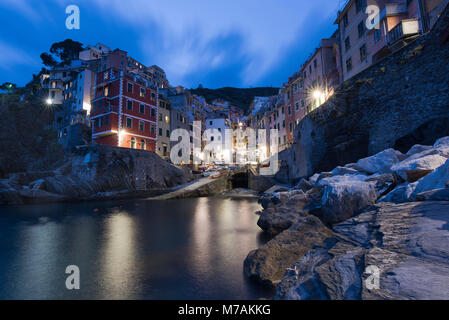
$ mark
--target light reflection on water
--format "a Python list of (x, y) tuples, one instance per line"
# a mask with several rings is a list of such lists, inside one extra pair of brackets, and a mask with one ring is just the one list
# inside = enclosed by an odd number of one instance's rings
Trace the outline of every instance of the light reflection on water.
[[(0, 208), (0, 298), (17, 299), (186, 299), (255, 299), (269, 297), (272, 293), (251, 283), (244, 278), (242, 267), (247, 253), (260, 245), (260, 231), (256, 224), (258, 216), (253, 213), (260, 208), (254, 200), (235, 200), (215, 198), (199, 198), (186, 200), (154, 201), (133, 201), (69, 204), (57, 204)], [(73, 264), (79, 266), (81, 273), (81, 291), (69, 291), (65, 289), (65, 267)]]

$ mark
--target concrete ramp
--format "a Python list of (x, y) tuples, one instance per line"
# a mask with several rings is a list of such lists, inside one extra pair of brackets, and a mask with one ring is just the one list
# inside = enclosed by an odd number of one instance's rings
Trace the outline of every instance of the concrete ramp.
[(228, 174), (224, 174), (220, 177), (215, 179), (211, 179), (210, 177), (204, 177), (186, 184), (178, 186), (173, 189), (168, 193), (161, 195), (155, 197), (147, 198), (147, 200), (163, 200), (178, 199), (199, 197), (206, 196), (212, 196), (220, 194), (228, 190)]

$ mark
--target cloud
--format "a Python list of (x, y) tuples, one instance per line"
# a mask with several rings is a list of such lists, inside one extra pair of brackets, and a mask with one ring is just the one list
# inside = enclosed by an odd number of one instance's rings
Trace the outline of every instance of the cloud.
[[(120, 0), (91, 0), (99, 8), (98, 12), (109, 16), (113, 15), (123, 22), (140, 30), (141, 38), (138, 40), (144, 53), (145, 60), (156, 62), (165, 68), (169, 77), (177, 81), (185, 79), (199, 68), (214, 70), (229, 63), (235, 64), (239, 58), (245, 60), (245, 64), (239, 72), (242, 85), (253, 85), (265, 75), (276, 63), (283, 50), (296, 41), (301, 41), (300, 34), (313, 31), (313, 25), (305, 23), (307, 16), (313, 13), (316, 22), (320, 23), (336, 12), (338, 4), (333, 0), (297, 1), (262, 0), (232, 0), (222, 1), (200, 0), (171, 0), (162, 2), (143, 0), (124, 1)], [(218, 44), (216, 39), (234, 39), (232, 49), (238, 52), (230, 52), (229, 48)]]

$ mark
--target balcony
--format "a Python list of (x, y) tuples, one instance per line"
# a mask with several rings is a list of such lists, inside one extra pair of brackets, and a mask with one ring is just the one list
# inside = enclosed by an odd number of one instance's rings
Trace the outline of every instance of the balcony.
[(409, 37), (415, 35), (419, 34), (419, 19), (406, 19), (404, 20), (403, 20), (388, 33), (388, 43), (390, 46), (398, 42), (399, 41)]

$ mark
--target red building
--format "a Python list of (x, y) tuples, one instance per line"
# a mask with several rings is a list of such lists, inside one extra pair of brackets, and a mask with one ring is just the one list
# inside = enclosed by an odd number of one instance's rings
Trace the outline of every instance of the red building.
[(150, 88), (148, 81), (138, 75), (130, 74), (126, 74), (125, 71), (114, 68), (110, 68), (105, 71), (100, 72), (96, 74), (95, 84), (93, 88), (94, 92), (94, 98), (92, 101), (91, 118), (92, 124), (92, 138), (94, 143), (129, 148), (147, 150), (155, 152), (156, 148), (157, 116), (158, 112), (157, 107), (158, 94), (157, 89)]

